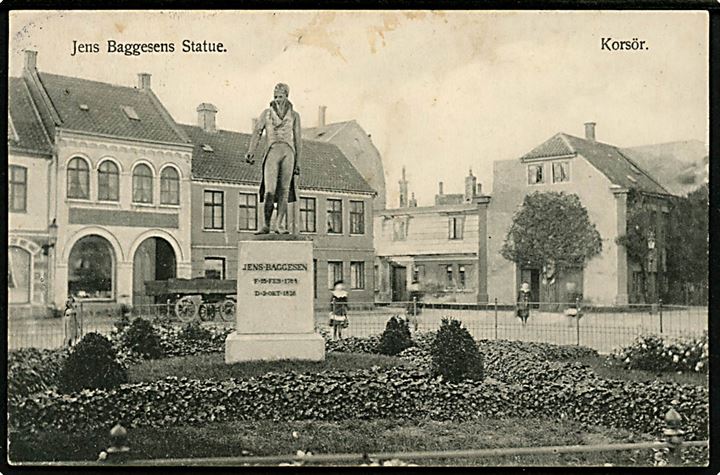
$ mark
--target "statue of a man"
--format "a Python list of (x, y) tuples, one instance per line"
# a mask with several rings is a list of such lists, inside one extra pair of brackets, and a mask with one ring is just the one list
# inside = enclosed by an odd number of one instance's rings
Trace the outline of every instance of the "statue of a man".
[(280, 83), (274, 87), (274, 98), (269, 107), (262, 112), (253, 131), (248, 151), (245, 158), (248, 163), (254, 163), (254, 155), (263, 131), (267, 134), (267, 146), (263, 159), (263, 174), (259, 192), (260, 201), (264, 203), (264, 226), (255, 234), (268, 234), (275, 203), (277, 203), (276, 227), (275, 232), (281, 234), (290, 234), (285, 225), (288, 203), (296, 201), (295, 175), (299, 175), (299, 161), (302, 146), (300, 117), (288, 99), (289, 88), (286, 84)]

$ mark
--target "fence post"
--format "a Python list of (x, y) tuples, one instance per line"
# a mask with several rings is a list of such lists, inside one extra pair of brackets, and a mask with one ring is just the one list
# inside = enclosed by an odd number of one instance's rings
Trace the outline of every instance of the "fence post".
[(497, 301), (497, 297), (495, 297), (494, 300), (494, 332), (495, 340), (499, 339), (498, 338), (498, 312)]
[(664, 333), (663, 332), (663, 316), (662, 303), (662, 299), (659, 299), (659, 326), (660, 334)]
[[(105, 451), (105, 456), (104, 461), (108, 463), (121, 464), (125, 462), (129, 459), (130, 449), (127, 443), (127, 430), (118, 422), (110, 431), (111, 446)], [(103, 455), (101, 454), (99, 459), (103, 460)]]
[(682, 436), (685, 432), (680, 429), (682, 419), (681, 415), (672, 407), (665, 415), (665, 419), (666, 427), (663, 432), (669, 445), (669, 463), (672, 465), (682, 465), (681, 448), (683, 441)]
[(580, 309), (579, 298), (576, 298), (575, 302), (576, 304), (576, 311), (577, 311), (575, 316), (576, 320), (576, 345), (579, 346), (580, 344)]
[(417, 296), (413, 296), (413, 315), (416, 316), (417, 316)]

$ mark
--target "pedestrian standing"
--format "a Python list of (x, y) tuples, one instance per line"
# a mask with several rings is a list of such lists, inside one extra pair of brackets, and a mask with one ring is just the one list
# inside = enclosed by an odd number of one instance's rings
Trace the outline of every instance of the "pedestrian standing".
[(344, 287), (344, 283), (341, 279), (340, 281), (335, 282), (332, 293), (331, 302), (330, 324), (333, 328), (333, 340), (342, 339), (342, 330), (348, 327), (347, 306), (348, 308), (348, 294)]
[(527, 282), (523, 282), (519, 291), (518, 294), (516, 306), (516, 315), (521, 321), (524, 327), (529, 317), (529, 313), (531, 300), (531, 293), (529, 284)]
[(77, 307), (76, 302), (73, 296), (69, 296), (66, 302), (64, 311), (65, 327), (65, 342), (67, 346), (73, 346), (76, 342), (78, 338), (79, 328), (78, 329)]

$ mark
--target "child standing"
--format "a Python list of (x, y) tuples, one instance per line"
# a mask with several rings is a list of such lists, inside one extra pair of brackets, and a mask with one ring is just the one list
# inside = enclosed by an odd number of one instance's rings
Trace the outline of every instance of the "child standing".
[(524, 327), (529, 317), (530, 309), (531, 293), (529, 284), (527, 282), (523, 282), (520, 289), (518, 293), (516, 311), (517, 316), (521, 321)]
[(73, 296), (69, 296), (66, 302), (64, 313), (65, 321), (65, 333), (67, 346), (73, 346), (78, 338), (79, 329), (78, 327), (76, 303)]
[(348, 326), (347, 310), (348, 302), (348, 295), (346, 289), (345, 291), (343, 281), (337, 281), (334, 285), (331, 300), (331, 305), (330, 324), (333, 328), (333, 340), (342, 339), (342, 329)]

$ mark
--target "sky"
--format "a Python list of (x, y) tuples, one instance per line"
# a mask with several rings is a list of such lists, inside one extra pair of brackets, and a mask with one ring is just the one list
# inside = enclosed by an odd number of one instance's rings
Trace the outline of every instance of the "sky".
[[(419, 206), (432, 204), (439, 180), (444, 182), (445, 193), (462, 193), (464, 178), (471, 167), (486, 193), (492, 190), (492, 162), (515, 159), (560, 131), (583, 137), (585, 121), (597, 122), (597, 140), (624, 147), (682, 140), (708, 141), (708, 15), (704, 12), (565, 11), (443, 12), (393, 11), (320, 12), (304, 11), (207, 11), (38, 11), (10, 13), (10, 75), (21, 75), (24, 49), (36, 49), (39, 70), (134, 87), (139, 72), (152, 73), (152, 88), (178, 123), (197, 123), (196, 105), (207, 101), (218, 107), (217, 127), (248, 133), (252, 120), (268, 105), (275, 82), (284, 82), (290, 85), (290, 97), (306, 128), (317, 125), (319, 105), (327, 106), (327, 123), (354, 119), (370, 134), (382, 157), (386, 174), (388, 206), (397, 205), (400, 170), (406, 166), (410, 190), (415, 192)], [(151, 53), (134, 56), (106, 53), (106, 41), (111, 39), (121, 43), (175, 42), (175, 53)], [(182, 40), (223, 42), (226, 53), (181, 53)], [(637, 51), (602, 51), (600, 39), (643, 40), (648, 49)], [(99, 43), (100, 52), (72, 55), (74, 39), (79, 43)]]

